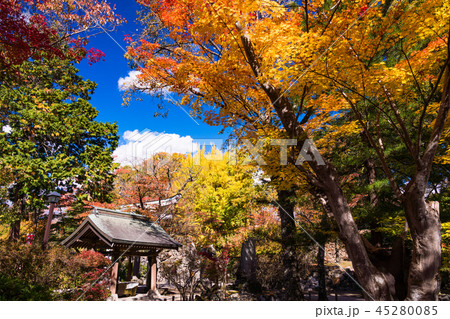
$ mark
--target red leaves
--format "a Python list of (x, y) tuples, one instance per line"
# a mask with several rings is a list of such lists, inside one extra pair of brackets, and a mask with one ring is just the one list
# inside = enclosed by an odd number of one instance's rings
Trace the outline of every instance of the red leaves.
[(133, 39), (131, 36), (127, 35), (124, 36), (124, 41), (128, 43), (129, 44), (130, 44), (135, 41)]
[(203, 260), (205, 264), (207, 273), (212, 274), (218, 271), (222, 273), (226, 271), (230, 258), (230, 253), (229, 255), (230, 250), (228, 247), (224, 247), (220, 255), (217, 258), (215, 251), (212, 251), (210, 247), (203, 248), (196, 254), (207, 259)]
[(83, 300), (105, 300), (108, 296), (108, 292), (107, 287), (109, 280), (107, 276), (103, 275), (105, 268), (111, 264), (111, 261), (100, 253), (90, 250), (88, 251), (84, 251), (73, 257), (73, 261), (77, 268), (82, 271), (81, 277), (82, 281), (80, 288), (74, 296), (75, 300), (82, 296), (84, 291)]
[(366, 6), (362, 6), (364, 7), (360, 7), (360, 12), (359, 10), (358, 17), (359, 17), (363, 16), (368, 9), (368, 7)]
[(189, 4), (185, 2), (181, 2), (177, 0), (164, 0), (154, 1), (144, 0), (140, 0), (139, 3), (145, 6), (151, 7), (153, 11), (158, 13), (159, 17), (163, 23), (167, 26), (176, 26), (184, 29), (187, 27), (191, 9)]
[(44, 16), (40, 14), (35, 14), (37, 15), (34, 15), (29, 18), (29, 22), (34, 25), (39, 26), (47, 26), (47, 22), (45, 17)]
[[(86, 49), (87, 41), (77, 39), (69, 40), (72, 35), (80, 34), (88, 35), (90, 29), (98, 30), (98, 24), (103, 26), (120, 24), (123, 20), (115, 15), (112, 8), (105, 2), (97, 0), (93, 1), (80, 0), (76, 1), (68, 0), (0, 0), (0, 65), (2, 69), (18, 65), (29, 59), (50, 58), (66, 58), (73, 59), (79, 62), (84, 58), (88, 59), (89, 64), (95, 63), (103, 59), (105, 54), (96, 48)], [(84, 10), (79, 10), (80, 6)]]
[(88, 43), (86, 42), (88, 41), (77, 38), (78, 39), (70, 39), (69, 42), (70, 48), (68, 52), (68, 56), (73, 59), (79, 62), (85, 57), (87, 52), (84, 46)]
[(30, 15), (23, 12), (21, 4), (15, 0), (0, 0), (0, 45), (1, 49), (0, 58), (0, 64), (7, 66), (15, 64), (19, 64), (28, 59), (36, 57), (41, 53), (52, 55), (62, 56), (61, 50), (54, 46), (55, 37), (54, 36), (55, 32), (48, 27), (46, 19), (43, 15), (39, 14)]
[(26, 237), (25, 243), (28, 244), (32, 245), (31, 244), (33, 243), (35, 236), (34, 234), (28, 234)]
[(87, 56), (89, 65), (93, 65), (92, 64), (100, 61), (100, 60), (104, 61), (105, 53), (100, 50), (93, 48), (92, 48), (87, 51)]
[(86, 268), (95, 268), (108, 266), (111, 263), (109, 259), (104, 256), (100, 253), (90, 250), (86, 251), (84, 251), (74, 257), (74, 262), (79, 263), (81, 267)]
[(257, 14), (254, 12), (250, 13), (249, 12), (249, 16), (252, 21), (258, 20), (257, 19)]

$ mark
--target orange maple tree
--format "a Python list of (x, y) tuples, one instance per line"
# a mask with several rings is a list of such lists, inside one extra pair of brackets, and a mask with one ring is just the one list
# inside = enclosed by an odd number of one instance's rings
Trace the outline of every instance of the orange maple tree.
[[(277, 1), (247, 1), (148, 0), (139, 2), (144, 8), (142, 18), (147, 27), (141, 39), (131, 39), (127, 56), (137, 62), (140, 73), (135, 90), (149, 92), (167, 90), (181, 97), (181, 104), (188, 106), (194, 114), (203, 114), (206, 123), (232, 128), (234, 136), (268, 145), (273, 138), (295, 139), (297, 143), (288, 147), (292, 151), (289, 157), (290, 173), (281, 177), (290, 182), (289, 175), (306, 180), (315, 197), (325, 203), (332, 214), (360, 282), (368, 299), (387, 300), (399, 299), (436, 300), (439, 289), (437, 277), (441, 257), (439, 215), (436, 211), (436, 204), (427, 203), (425, 194), (432, 165), (437, 153), (444, 161), (449, 151), (441, 152), (443, 140), (448, 134), (448, 113), (450, 105), (450, 72), (448, 40), (450, 8), (448, 2), (443, 0), (403, 1), (380, 3), (376, 1), (337, 1), (333, 6), (329, 1), (313, 0), (285, 5)], [(403, 274), (394, 269), (385, 269), (369, 255), (370, 251), (360, 235), (351, 208), (343, 191), (340, 178), (333, 164), (325, 158), (324, 166), (314, 161), (298, 161), (303, 141), (313, 137), (322, 155), (326, 156), (342, 136), (358, 136), (362, 133), (381, 169), (381, 175), (388, 180), (392, 193), (404, 212), (412, 239), (412, 260), (404, 265), (409, 271), (407, 283), (403, 281)], [(399, 142), (411, 158), (407, 174), (399, 174), (394, 160), (387, 151)], [(287, 172), (287, 168), (268, 164), (264, 169), (273, 177)], [(399, 264), (401, 256), (390, 255), (392, 265)], [(313, 156), (315, 150), (311, 146), (306, 153)]]

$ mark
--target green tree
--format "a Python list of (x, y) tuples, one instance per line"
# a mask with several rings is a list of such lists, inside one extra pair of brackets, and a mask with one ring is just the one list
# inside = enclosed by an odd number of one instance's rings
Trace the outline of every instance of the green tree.
[(15, 213), (2, 215), (11, 226), (10, 239), (15, 240), (19, 238), (20, 222), (23, 218), (26, 208), (31, 206), (38, 207), (43, 204), (44, 191), (51, 191), (57, 188), (67, 189), (74, 188), (79, 195), (88, 194), (93, 198), (103, 201), (108, 200), (108, 194), (112, 187), (114, 167), (112, 153), (118, 144), (117, 124), (95, 122), (98, 111), (88, 102), (96, 86), (94, 82), (81, 79), (72, 61), (68, 60), (42, 58), (26, 62), (14, 68), (22, 75), (17, 79), (2, 79), (0, 90), (0, 144), (0, 170), (9, 169), (13, 178), (7, 183), (2, 183), (1, 187), (9, 189), (7, 198), (2, 198), (3, 204), (8, 199), (18, 207)]

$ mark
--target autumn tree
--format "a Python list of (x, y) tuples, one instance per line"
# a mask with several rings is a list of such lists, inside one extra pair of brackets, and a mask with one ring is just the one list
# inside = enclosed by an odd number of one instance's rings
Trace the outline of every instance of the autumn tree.
[[(131, 43), (127, 56), (138, 62), (140, 88), (167, 89), (182, 96), (182, 104), (190, 107), (194, 113), (203, 113), (207, 123), (232, 127), (236, 136), (252, 138), (277, 136), (296, 141), (289, 148), (289, 162), (297, 169), (291, 173), (306, 179), (314, 196), (325, 203), (334, 218), (359, 280), (368, 299), (389, 300), (401, 298), (395, 287), (396, 279), (393, 274), (377, 266), (371, 259), (342, 186), (342, 180), (332, 162), (298, 161), (302, 146), (308, 138), (322, 139), (318, 150), (334, 145), (336, 135), (361, 131), (373, 150), (395, 199), (403, 209), (412, 239), (412, 259), (410, 263), (406, 299), (419, 300), (436, 300), (438, 291), (438, 272), (440, 264), (440, 230), (439, 211), (436, 204), (426, 202), (425, 195), (432, 166), (437, 150), (446, 146), (440, 142), (448, 122), (450, 68), (448, 54), (449, 5), (446, 1), (367, 3), (363, 1), (340, 1), (334, 5), (327, 1), (308, 1), (286, 7), (274, 1), (211, 2), (205, 3), (192, 0), (168, 1), (150, 1), (139, 1), (148, 10), (145, 19), (153, 19), (141, 38)], [(399, 143), (406, 149), (411, 159), (408, 171), (399, 173), (386, 150)], [(347, 116), (346, 122), (338, 126), (333, 126), (334, 119)], [(329, 135), (321, 136), (325, 127), (335, 127)], [(311, 145), (306, 154), (314, 159), (315, 149)], [(376, 113), (375, 119), (368, 117), (368, 109)], [(389, 128), (379, 124), (383, 121), (389, 124)]]
[[(139, 163), (132, 166), (124, 166), (117, 169), (116, 172), (115, 191), (118, 205), (124, 208), (132, 209), (152, 217), (156, 220), (158, 220), (172, 213), (172, 208), (183, 194), (185, 189), (196, 179), (197, 171), (189, 165), (188, 155), (174, 153), (172, 154), (161, 152), (153, 155)], [(164, 208), (164, 201), (173, 199), (173, 203)]]
[[(79, 60), (85, 57), (91, 62), (95, 62), (104, 57), (104, 53), (94, 48), (86, 49), (89, 37), (105, 30), (111, 30), (117, 25), (123, 22), (123, 19), (114, 14), (113, 8), (105, 2), (78, 0), (46, 0), (40, 1), (22, 0), (0, 0), (0, 70), (3, 75), (5, 71), (11, 73), (10, 66), (19, 65), (28, 59), (41, 58), (43, 54), (48, 58), (54, 57), (63, 58), (75, 58)], [(19, 70), (15, 69), (16, 76)]]
[(208, 155), (204, 150), (200, 150), (193, 157), (189, 156), (187, 163), (196, 173), (194, 182), (188, 185), (177, 206), (175, 217), (179, 222), (179, 232), (184, 234), (198, 246), (203, 247), (212, 245), (218, 249), (225, 247), (232, 247), (239, 250), (240, 245), (247, 234), (251, 221), (250, 213), (256, 204), (254, 200), (258, 197), (258, 193), (254, 186), (253, 175), (256, 169), (251, 166), (239, 165), (233, 155), (228, 152), (222, 152), (214, 148)]

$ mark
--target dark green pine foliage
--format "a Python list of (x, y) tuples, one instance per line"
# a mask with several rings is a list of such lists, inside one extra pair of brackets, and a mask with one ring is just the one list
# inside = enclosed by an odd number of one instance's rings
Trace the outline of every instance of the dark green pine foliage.
[(110, 201), (110, 190), (112, 189), (114, 164), (112, 154), (118, 143), (117, 124), (99, 122), (95, 120), (99, 112), (88, 102), (97, 84), (79, 76), (72, 60), (42, 59), (27, 61), (10, 72), (0, 74), (0, 169), (3, 173), (8, 172), (9, 179), (3, 178), (2, 189), (8, 188), (7, 198), (0, 198), (4, 208), (6, 199), (12, 200), (15, 209), (3, 209), (2, 223), (16, 224), (25, 217), (32, 207), (43, 207), (45, 203), (44, 192), (58, 189), (65, 190), (76, 189), (80, 198), (102, 201)]

